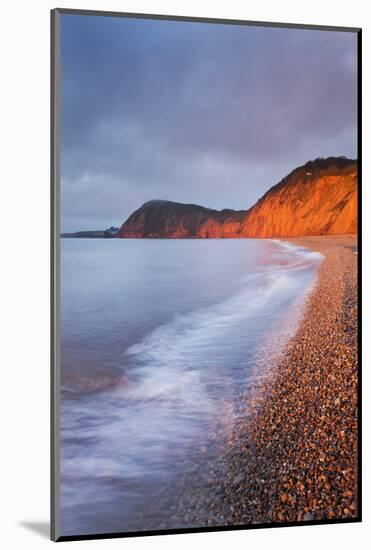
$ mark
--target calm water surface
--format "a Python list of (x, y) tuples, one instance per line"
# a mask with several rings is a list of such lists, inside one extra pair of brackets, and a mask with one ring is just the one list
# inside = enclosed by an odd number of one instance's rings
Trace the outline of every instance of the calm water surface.
[[(295, 330), (305, 297), (313, 284), (321, 256), (290, 244), (271, 240), (231, 240), (63, 239), (61, 246), (61, 344), (62, 364), (61, 439), (61, 495), (62, 535), (152, 529), (157, 525), (168, 528), (178, 527), (158, 503), (169, 486), (173, 487), (179, 477), (194, 471), (200, 460), (200, 451), (209, 445), (216, 425), (232, 423), (240, 394), (257, 373), (257, 357), (263, 345), (265, 353), (275, 353)], [(268, 338), (269, 333), (279, 334), (280, 338)]]

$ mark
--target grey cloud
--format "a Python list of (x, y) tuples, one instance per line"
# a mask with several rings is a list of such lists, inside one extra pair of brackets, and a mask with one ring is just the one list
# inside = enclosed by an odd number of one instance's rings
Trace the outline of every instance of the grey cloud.
[(64, 230), (97, 228), (120, 223), (144, 201), (155, 198), (194, 202), (217, 208), (247, 208), (272, 185), (298, 165), (314, 157), (343, 154), (354, 157), (356, 153), (356, 38), (354, 34), (304, 30), (280, 29), (157, 21), (116, 19), (67, 15), (62, 17), (62, 223)]

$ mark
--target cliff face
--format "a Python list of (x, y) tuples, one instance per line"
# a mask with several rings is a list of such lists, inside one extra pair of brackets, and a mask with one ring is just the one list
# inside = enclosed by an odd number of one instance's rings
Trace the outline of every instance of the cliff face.
[(296, 236), (330, 234), (357, 233), (357, 162), (344, 159), (334, 159), (330, 158), (311, 162), (295, 170), (265, 194), (247, 214), (241, 226), (241, 235), (253, 237)]
[(226, 210), (218, 211), (191, 204), (183, 204), (158, 200), (147, 202), (130, 216), (124, 223), (119, 232), (120, 238), (180, 238), (184, 237), (205, 238), (273, 237), (357, 233), (357, 162), (343, 158), (332, 158), (318, 159), (294, 170), (278, 184), (273, 187), (250, 209), (238, 211)]
[(233, 237), (240, 227), (243, 220), (246, 215), (246, 211), (240, 211), (226, 210), (218, 211), (191, 204), (184, 204), (160, 200), (153, 200), (144, 204), (127, 219), (120, 229), (120, 237), (125, 238), (159, 238), (163, 237), (172, 238), (192, 237), (196, 238), (205, 237)]

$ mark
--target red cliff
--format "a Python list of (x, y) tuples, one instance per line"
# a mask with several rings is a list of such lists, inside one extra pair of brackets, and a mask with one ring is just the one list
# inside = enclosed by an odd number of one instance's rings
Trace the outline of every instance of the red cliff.
[(123, 238), (167, 238), (234, 237), (246, 215), (246, 211), (223, 210), (218, 211), (192, 204), (184, 204), (161, 200), (153, 200), (144, 204), (128, 218), (121, 228), (119, 235)]
[(191, 204), (183, 204), (158, 200), (147, 202), (130, 216), (124, 223), (119, 232), (120, 238), (217, 238), (274, 237), (357, 233), (357, 162), (343, 158), (331, 157), (327, 159), (318, 159), (296, 169), (271, 189), (250, 209), (241, 211), (227, 210), (218, 211)]

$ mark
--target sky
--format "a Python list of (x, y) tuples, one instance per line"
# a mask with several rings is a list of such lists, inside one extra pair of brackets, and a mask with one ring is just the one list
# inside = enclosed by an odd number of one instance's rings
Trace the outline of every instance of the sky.
[(266, 191), (296, 167), (316, 158), (343, 155), (356, 159), (357, 90), (356, 86), (357, 38), (355, 33), (155, 20), (145, 20), (63, 14), (61, 25), (61, 231), (93, 230), (121, 225), (131, 213), (148, 200), (159, 199), (198, 204), (212, 208), (248, 209)]

